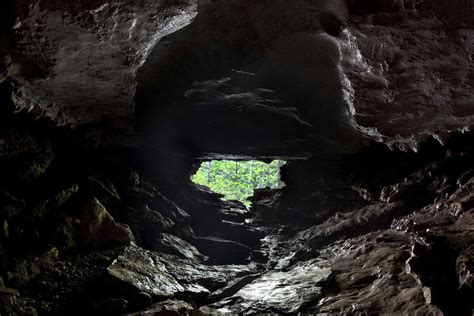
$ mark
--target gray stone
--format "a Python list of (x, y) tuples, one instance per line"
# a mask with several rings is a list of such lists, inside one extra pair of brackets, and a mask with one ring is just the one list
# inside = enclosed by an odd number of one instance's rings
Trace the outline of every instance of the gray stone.
[(199, 262), (204, 260), (206, 258), (203, 254), (199, 252), (197, 248), (188, 242), (174, 235), (165, 233), (160, 233), (152, 249), (158, 251), (167, 253), (175, 255), (183, 259), (187, 259)]
[(157, 257), (146, 251), (135, 248), (127, 248), (126, 252), (115, 261), (112, 265), (108, 267), (107, 271), (110, 276), (115, 279), (129, 284), (136, 288), (138, 292), (144, 292), (155, 296), (164, 297), (172, 297), (178, 293), (208, 294), (210, 292), (206, 288), (197, 284), (181, 284), (166, 267), (168, 266)]
[(104, 207), (96, 198), (92, 198), (84, 208), (81, 229), (82, 243), (84, 247), (101, 248), (130, 245), (133, 241), (133, 236), (130, 229), (127, 225), (117, 223)]
[(249, 284), (244, 286), (236, 293), (232, 296), (209, 306), (219, 313), (263, 313), (267, 312), (288, 313), (297, 313), (303, 307), (315, 302), (319, 299), (323, 297), (323, 288), (333, 275), (331, 269), (319, 267), (317, 262), (304, 262), (297, 265), (290, 270), (286, 271), (274, 271), (264, 274)]
[[(20, 55), (26, 55), (31, 64), (42, 70), (39, 75), (30, 70), (29, 64), (20, 58), (14, 58), (9, 66), (8, 77), (23, 84), (16, 90), (13, 100), (17, 110), (26, 110), (50, 119), (59, 125), (79, 125), (98, 121), (105, 116), (117, 119), (127, 119), (132, 117), (134, 108), (135, 80), (136, 72), (151, 49), (160, 38), (190, 23), (196, 14), (196, 5), (177, 4), (169, 6), (167, 10), (162, 10), (163, 1), (138, 3), (93, 1), (79, 6), (69, 2), (64, 4), (62, 13), (54, 4), (45, 5), (33, 4), (25, 7), (15, 26), (19, 48), (22, 47)], [(53, 65), (45, 60), (55, 60)], [(50, 75), (43, 77), (45, 71)], [(128, 10), (121, 10), (126, 5)]]
[(143, 311), (131, 314), (126, 314), (129, 316), (139, 316), (168, 315), (172, 316), (174, 315), (178, 316), (179, 315), (187, 315), (191, 314), (194, 310), (193, 306), (185, 301), (177, 300), (169, 300), (157, 303)]
[(248, 266), (237, 265), (221, 266), (209, 266), (197, 263), (193, 261), (180, 259), (175, 256), (163, 254), (159, 254), (134, 246), (126, 248), (120, 256), (108, 267), (107, 272), (108, 276), (114, 282), (111, 284), (121, 283), (129, 287), (134, 288), (136, 292), (144, 292), (154, 296), (168, 298), (172, 298), (178, 295), (187, 294), (193, 297), (200, 297), (207, 296), (210, 292), (222, 287), (234, 278), (254, 273), (257, 267), (252, 265)]

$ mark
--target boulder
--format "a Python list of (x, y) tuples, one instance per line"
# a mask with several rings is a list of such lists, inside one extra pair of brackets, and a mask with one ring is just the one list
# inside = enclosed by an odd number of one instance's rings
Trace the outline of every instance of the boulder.
[(150, 253), (142, 249), (133, 247), (126, 250), (124, 254), (117, 258), (112, 265), (107, 268), (108, 277), (116, 283), (118, 282), (127, 287), (135, 288), (137, 293), (144, 292), (156, 296), (170, 298), (178, 294), (189, 293), (196, 295), (208, 294), (210, 292), (206, 288), (197, 284), (181, 284), (173, 275), (172, 271), (169, 271), (167, 265), (157, 257)]
[(144, 205), (136, 209), (131, 207), (126, 210), (128, 211), (123, 220), (132, 230), (136, 238), (139, 245), (149, 249), (153, 249), (156, 239), (158, 239), (161, 232), (169, 232), (176, 224), (170, 219), (153, 210), (150, 210), (147, 205)]
[(178, 205), (164, 196), (158, 192), (157, 195), (151, 204), (151, 208), (158, 210), (165, 216), (171, 219), (175, 222), (183, 224), (190, 224), (191, 218), (189, 214), (178, 206)]
[(168, 316), (177, 315), (175, 316), (182, 315), (187, 315), (193, 312), (194, 309), (192, 305), (184, 301), (174, 299), (172, 300), (168, 300), (155, 304), (143, 311), (131, 314), (128, 314), (128, 316), (162, 315), (170, 315)]
[(102, 204), (95, 198), (91, 198), (83, 209), (83, 216), (81, 226), (81, 241), (84, 247), (97, 249), (98, 248), (103, 248), (119, 246), (126, 246), (132, 244), (134, 241), (133, 236), (128, 225), (117, 223)]
[(183, 259), (187, 259), (199, 262), (204, 260), (205, 256), (199, 252), (199, 251), (196, 247), (184, 240), (174, 235), (166, 233), (160, 233), (157, 239), (155, 244), (153, 245), (152, 250), (172, 254), (177, 256)]
[(150, 209), (146, 205), (138, 209), (130, 209), (125, 219), (128, 224), (137, 226), (140, 231), (150, 230), (151, 231), (167, 231), (171, 229), (175, 224), (172, 220), (162, 215), (158, 212)]
[(179, 296), (185, 295), (194, 300), (203, 298), (211, 292), (228, 284), (230, 280), (256, 272), (257, 267), (253, 265), (243, 266), (244, 265), (211, 266), (200, 264), (193, 261), (182, 259), (172, 255), (160, 254), (134, 246), (131, 246), (124, 249), (122, 253), (107, 269), (107, 280), (106, 284), (115, 288), (119, 287), (128, 289), (136, 294), (141, 292), (147, 293), (155, 297), (166, 298), (170, 299)]
[(96, 177), (90, 176), (88, 179), (88, 184), (90, 192), (99, 199), (105, 205), (109, 207), (115, 205), (121, 201), (121, 199), (113, 183), (110, 182), (103, 179), (100, 179)]
[(252, 282), (244, 286), (236, 293), (232, 296), (209, 306), (214, 312), (221, 313), (259, 313), (271, 311), (278, 313), (296, 313), (303, 307), (323, 297), (323, 288), (329, 282), (332, 277), (332, 269), (321, 267), (314, 261), (309, 261), (300, 263), (288, 271), (271, 271), (257, 278)]

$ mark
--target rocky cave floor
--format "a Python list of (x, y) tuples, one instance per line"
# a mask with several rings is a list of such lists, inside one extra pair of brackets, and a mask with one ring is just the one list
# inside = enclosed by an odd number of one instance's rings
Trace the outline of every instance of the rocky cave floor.
[[(426, 142), (418, 153), (394, 152), (379, 144), (373, 144), (361, 153), (344, 157), (342, 161), (301, 160), (290, 162), (282, 168), (282, 179), (288, 185), (280, 190), (259, 190), (253, 198), (253, 206), (249, 211), (237, 202), (222, 202), (218, 195), (192, 185), (187, 175), (181, 182), (162, 174), (156, 181), (137, 166), (135, 157), (141, 154), (122, 148), (83, 150), (72, 145), (74, 136), (65, 132), (62, 137), (36, 122), (21, 125), (16, 122), (26, 119), (20, 116), (11, 127), (2, 130), (1, 155), (4, 176), (1, 183), (2, 210), (0, 312), (6, 315), (167, 314), (266, 313), (373, 314), (468, 315), (472, 312), (474, 231), (474, 171), (472, 167), (473, 133), (454, 135), (444, 147), (434, 141)], [(197, 165), (188, 157), (188, 176)], [(335, 176), (331, 169), (342, 164), (346, 167)], [(170, 158), (156, 156), (157, 162), (166, 163)]]

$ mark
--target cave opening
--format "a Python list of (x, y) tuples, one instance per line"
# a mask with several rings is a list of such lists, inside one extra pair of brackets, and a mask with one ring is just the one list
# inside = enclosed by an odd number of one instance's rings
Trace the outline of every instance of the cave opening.
[(473, 315), (474, 279), (474, 107), (470, 107), (472, 92), (471, 41), (474, 37), (473, 10), (467, 0), (385, 1), (380, 0), (272, 1), (175, 1), (71, 0), (61, 1), (5, 0), (0, 2), (0, 62), (4, 65), (0, 79), (0, 315), (233, 315), (288, 314)]
[(232, 160), (209, 160), (201, 162), (196, 172), (191, 177), (191, 181), (196, 184), (207, 187), (212, 191), (222, 195), (222, 200), (234, 201), (238, 201), (244, 204), (248, 210), (251, 206), (249, 198), (253, 196), (255, 190), (265, 188), (274, 189), (278, 189), (285, 186), (280, 176), (280, 168), (287, 162), (283, 160), (275, 160), (266, 162), (258, 160), (246, 160), (242, 161)]

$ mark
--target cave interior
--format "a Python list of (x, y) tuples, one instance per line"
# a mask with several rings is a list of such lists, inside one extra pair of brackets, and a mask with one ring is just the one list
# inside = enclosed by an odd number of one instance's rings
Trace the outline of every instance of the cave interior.
[[(145, 1), (117, 0), (4, 0), (0, 5), (0, 59), (4, 68), (0, 77), (0, 315), (213, 315), (246, 314), (383, 315), (472, 315), (474, 310), (474, 169), (473, 159), (474, 85), (474, 2), (470, 0), (336, 0), (255, 0), (167, 0)], [(218, 160), (279, 162), (279, 187), (259, 187), (249, 199), (252, 205), (228, 199), (191, 179), (203, 162)]]

